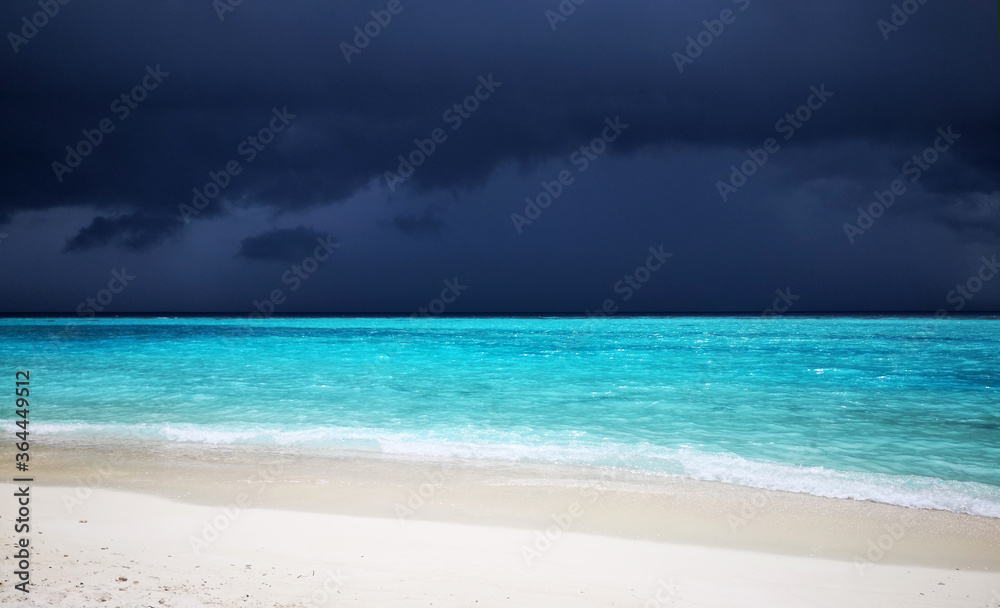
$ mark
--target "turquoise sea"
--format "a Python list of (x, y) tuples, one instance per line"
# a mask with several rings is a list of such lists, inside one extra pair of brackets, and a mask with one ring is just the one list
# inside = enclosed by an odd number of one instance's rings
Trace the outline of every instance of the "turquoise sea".
[[(622, 467), (652, 475), (673, 475), (766, 488), (1000, 517), (1000, 318), (825, 317), (765, 319), (746, 317), (496, 318), (286, 318), (255, 321), (237, 318), (0, 319), (0, 358), (13, 394), (14, 370), (31, 370), (31, 432), (35, 442), (113, 441), (116, 436), (209, 445), (269, 443), (304, 450), (348, 450), (432, 459), (448, 457)], [(3, 416), (8, 433), (13, 433), (13, 396)]]

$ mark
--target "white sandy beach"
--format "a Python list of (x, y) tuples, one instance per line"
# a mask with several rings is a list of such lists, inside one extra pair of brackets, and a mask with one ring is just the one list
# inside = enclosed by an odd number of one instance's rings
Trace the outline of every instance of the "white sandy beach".
[[(94, 465), (60, 456), (61, 467), (51, 460), (40, 474), (64, 484), (32, 486), (32, 588), (27, 599), (13, 588), (13, 559), (4, 560), (0, 602), (15, 605), (83, 607), (98, 606), (523, 606), (838, 607), (986, 607), (1000, 599), (1000, 522), (993, 519), (775, 492), (764, 493), (727, 485), (683, 480), (665, 485), (636, 485), (632, 480), (580, 488), (548, 471), (514, 476), (467, 467), (452, 470), (438, 487), (432, 481), (434, 468), (419, 464), (342, 461), (326, 480), (316, 476), (316, 462), (281, 467), (280, 474), (260, 482), (247, 469), (220, 462), (199, 468), (181, 458), (157, 471), (139, 459), (117, 460), (95, 486)], [(14, 487), (7, 483), (0, 491), (0, 525), (7, 540), (13, 537)], [(411, 499), (421, 491), (427, 500)], [(538, 540), (547, 531), (552, 541)]]

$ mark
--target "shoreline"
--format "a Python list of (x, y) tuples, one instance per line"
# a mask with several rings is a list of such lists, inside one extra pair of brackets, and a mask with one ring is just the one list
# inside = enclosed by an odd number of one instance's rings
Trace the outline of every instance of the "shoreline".
[[(828, 498), (875, 502), (917, 509), (931, 509), (1000, 519), (1000, 480), (994, 475), (940, 475), (941, 471), (872, 471), (857, 463), (819, 463), (814, 460), (803, 465), (761, 456), (753, 457), (686, 446), (671, 448), (641, 444), (639, 453), (631, 453), (630, 444), (610, 442), (591, 445), (569, 445), (556, 442), (547, 448), (536, 444), (463, 441), (420, 441), (404, 435), (383, 437), (376, 429), (362, 429), (370, 435), (334, 438), (329, 442), (289, 440), (273, 436), (283, 432), (258, 427), (251, 431), (224, 431), (217, 429), (161, 429), (93, 426), (84, 434), (70, 423), (59, 430), (43, 426), (35, 430), (52, 449), (91, 447), (102, 451), (108, 445), (135, 451), (153, 451), (166, 455), (185, 450), (269, 452), (341, 459), (345, 458), (496, 463), (500, 466), (543, 466), (547, 464), (588, 470), (611, 469), (664, 478), (677, 477)], [(382, 440), (388, 441), (389, 450), (382, 450)], [(7, 431), (17, 432), (12, 424)], [(188, 434), (194, 437), (170, 436)]]
[[(981, 608), (1000, 595), (1000, 519), (747, 488), (733, 485), (554, 465), (448, 461), (294, 454), (287, 450), (165, 445), (150, 448), (38, 445), (32, 471), (32, 586), (28, 605), (137, 607), (382, 605), (392, 602), (406, 606), (677, 606), (705, 608), (823, 606)], [(1, 560), (0, 603), (25, 601), (13, 588), (12, 560)], [(16, 506), (12, 498), (0, 501), (0, 526), (12, 526)], [(16, 487), (6, 482), (0, 492), (11, 498)]]
[(865, 559), (872, 542), (892, 545), (891, 550), (881, 551), (880, 562), (1000, 571), (1000, 519), (936, 510), (908, 508), (871, 501), (817, 497), (809, 494), (759, 489), (726, 483), (571, 465), (531, 464), (502, 461), (441, 459), (437, 461), (361, 453), (320, 454), (270, 446), (206, 446), (163, 442), (152, 449), (135, 444), (121, 444), (110, 454), (105, 447), (76, 445), (41, 445), (32, 470), (37, 486), (60, 486), (73, 488), (63, 500), (71, 506), (93, 488), (147, 494), (200, 506), (230, 505), (245, 494), (248, 507), (397, 520), (415, 520), (536, 529), (577, 502), (582, 515), (574, 518), (575, 531), (620, 538), (845, 560)]

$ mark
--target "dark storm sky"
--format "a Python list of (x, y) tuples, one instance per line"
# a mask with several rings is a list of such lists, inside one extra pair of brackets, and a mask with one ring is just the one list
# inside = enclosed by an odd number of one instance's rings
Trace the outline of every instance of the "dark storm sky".
[[(0, 198), (0, 312), (89, 311), (94, 301), (105, 311), (227, 311), (246, 314), (277, 293), (274, 312), (586, 312), (607, 305), (616, 312), (763, 311), (790, 289), (791, 311), (994, 311), (1000, 309), (1000, 281), (989, 263), (1000, 251), (1000, 55), (995, 2), (982, 0), (890, 3), (868, 0), (586, 0), (578, 5), (554, 0), (244, 1), (232, 8), (224, 0), (52, 1), (49, 17), (37, 2), (8, 0), (0, 6), (3, 141)], [(405, 181), (394, 179), (400, 160), (437, 135), (433, 150)], [(867, 208), (896, 181), (901, 195), (876, 219), (859, 221), (859, 205)], [(562, 176), (567, 184), (547, 208), (526, 215), (526, 197), (536, 198)], [(719, 188), (744, 161), (755, 173), (723, 198)], [(193, 189), (205, 191), (214, 173), (223, 186), (196, 206)]]

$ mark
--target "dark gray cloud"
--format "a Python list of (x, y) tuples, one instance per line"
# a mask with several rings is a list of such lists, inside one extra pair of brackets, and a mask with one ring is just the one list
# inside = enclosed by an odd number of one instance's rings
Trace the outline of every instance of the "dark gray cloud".
[[(402, 10), (347, 63), (343, 49), (386, 3), (382, 0), (243, 2), (220, 20), (212, 2), (180, 0), (125, 7), (109, 0), (70, 3), (0, 63), (0, 102), (5, 140), (0, 152), (0, 222), (28, 211), (92, 214), (86, 223), (60, 223), (66, 250), (83, 261), (103, 250), (148, 253), (175, 244), (195, 258), (197, 230), (210, 225), (238, 245), (239, 259), (287, 259), (305, 227), (246, 238), (241, 214), (266, 214), (275, 225), (304, 223), (298, 218), (363, 197), (383, 240), (366, 261), (396, 259), (398, 276), (409, 276), (414, 242), (457, 239), (448, 259), (470, 257), (475, 248), (515, 239), (508, 215), (569, 164), (570, 154), (601, 133), (606, 118), (620, 117), (630, 128), (545, 215), (548, 219), (572, 209), (567, 225), (542, 219), (523, 240), (550, 238), (525, 267), (493, 269), (499, 288), (510, 287), (512, 302), (537, 302), (512, 288), (547, 261), (564, 268), (566, 244), (589, 243), (610, 260), (629, 259), (623, 244), (642, 228), (684, 220), (688, 232), (707, 242), (735, 243), (748, 225), (756, 231), (740, 254), (749, 260), (768, 260), (791, 247), (818, 246), (817, 266), (850, 282), (852, 256), (836, 257), (831, 248), (848, 246), (839, 227), (899, 175), (904, 162), (933, 144), (937, 128), (952, 126), (963, 137), (914, 183), (891, 216), (915, 222), (928, 233), (944, 228), (961, 243), (995, 245), (1000, 217), (1000, 65), (996, 61), (995, 7), (987, 4), (927, 1), (885, 40), (877, 22), (891, 19), (892, 2), (806, 0), (778, 5), (755, 0), (585, 2), (553, 30), (545, 12), (559, 10), (556, 0), (402, 1)], [(722, 202), (714, 186), (768, 137), (778, 137), (782, 148), (730, 201)], [(775, 123), (807, 102), (814, 85), (834, 93), (788, 141), (780, 139)], [(39, 6), (30, 0), (12, 0), (0, 6), (1, 27), (15, 34)], [(425, 158), (406, 181), (388, 186), (384, 175), (417, 149)], [(700, 53), (691, 45), (726, 9), (735, 17)], [(719, 266), (709, 251), (691, 271), (689, 291)], [(615, 169), (632, 181), (596, 189), (612, 161), (644, 170)], [(482, 77), (500, 83), (466, 109), (453, 107), (482, 90)], [(883, 235), (885, 247), (904, 248), (908, 237)], [(755, 289), (776, 280), (759, 269)], [(676, 53), (697, 55), (679, 71)], [(429, 150), (437, 128), (447, 137)], [(949, 240), (937, 257), (956, 252)], [(911, 293), (937, 293), (923, 283)]]
[(88, 227), (83, 228), (72, 238), (67, 241), (65, 251), (81, 251), (109, 245), (117, 245), (129, 250), (137, 251), (161, 243), (170, 237), (178, 233), (182, 226), (181, 222), (175, 217), (162, 217), (140, 213), (106, 217), (102, 216), (95, 217)]
[[(780, 8), (754, 0), (741, 12), (742, 2), (669, 3), (637, 0), (583, 5), (553, 32), (543, 14), (557, 4), (543, 1), (409, 3), (348, 65), (339, 46), (383, 7), (379, 2), (242, 4), (221, 23), (209, 4), (192, 0), (158, 4), (126, 11), (110, 0), (68, 6), (3, 65), (8, 144), (5, 148), (3, 212), (60, 205), (120, 206), (164, 217), (230, 160), (241, 160), (236, 147), (267, 124), (273, 107), (287, 107), (298, 118), (224, 189), (212, 211), (220, 213), (223, 203), (273, 206), (285, 209), (339, 201), (397, 163), (436, 127), (444, 128), (450, 137), (415, 174), (409, 184), (422, 190), (479, 185), (503, 162), (533, 163), (561, 154), (593, 136), (606, 116), (623, 115), (634, 126), (616, 154), (651, 145), (750, 146), (770, 135), (775, 120), (805, 102), (810, 85), (825, 83), (837, 94), (831, 106), (797, 135), (793, 145), (818, 145), (847, 138), (918, 145), (937, 126), (955, 123), (967, 134), (958, 156), (986, 186), (997, 182), (997, 70), (972, 59), (995, 53), (995, 37), (986, 36), (994, 8), (978, 3), (947, 11), (928, 4), (886, 42), (875, 24), (889, 15), (888, 6), (855, 0), (833, 6), (814, 0)], [(733, 9), (737, 20), (680, 75), (673, 58), (724, 9)], [(491, 74), (504, 84), (453, 132), (441, 118), (445, 110), (474, 92), (478, 76)], [(116, 129), (60, 183), (51, 166), (107, 117)], [(148, 65), (168, 74), (125, 118), (111, 104), (143, 82)], [(28, 1), (5, 3), (1, 19), (12, 27), (38, 7)]]

